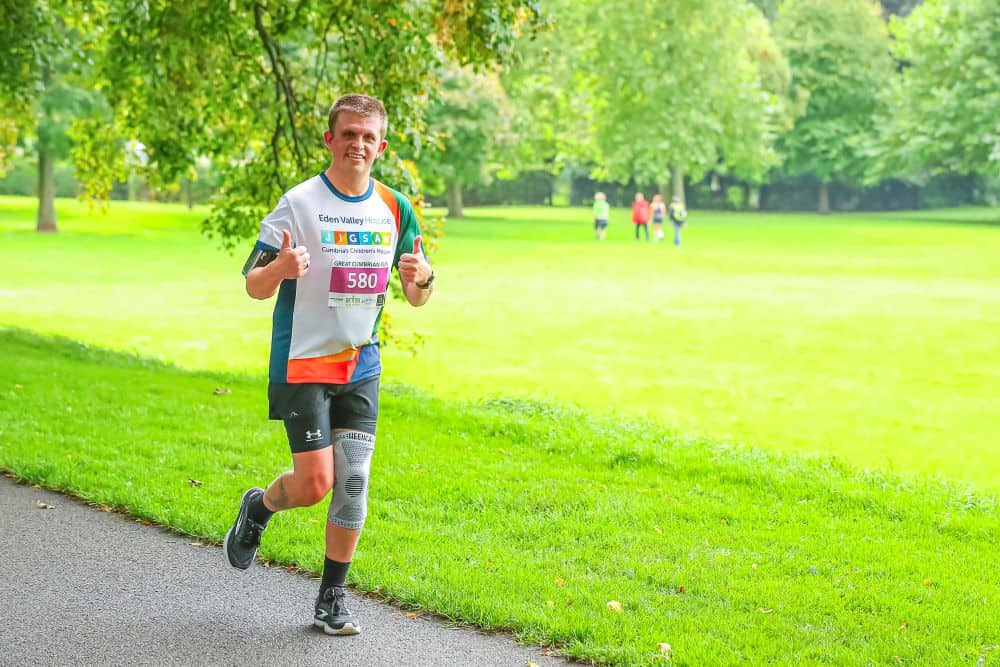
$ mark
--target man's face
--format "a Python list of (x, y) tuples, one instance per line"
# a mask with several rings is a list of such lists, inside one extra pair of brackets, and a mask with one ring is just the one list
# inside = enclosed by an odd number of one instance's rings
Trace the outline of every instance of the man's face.
[(333, 132), (328, 130), (324, 134), (325, 144), (332, 154), (333, 168), (338, 171), (353, 173), (368, 174), (375, 159), (385, 150), (387, 143), (381, 136), (381, 125), (378, 116), (362, 116), (353, 112), (343, 111), (338, 114)]

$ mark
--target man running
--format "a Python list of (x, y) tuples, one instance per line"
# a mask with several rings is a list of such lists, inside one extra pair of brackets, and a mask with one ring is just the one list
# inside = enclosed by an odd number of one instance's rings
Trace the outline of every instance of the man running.
[(327, 170), (290, 189), (261, 223), (260, 236), (243, 270), (248, 295), (259, 300), (278, 294), (273, 316), (268, 392), (270, 419), (283, 420), (291, 450), (292, 468), (263, 489), (254, 487), (244, 493), (234, 524), (225, 535), (224, 550), (230, 565), (244, 570), (252, 564), (266, 526), (275, 512), (317, 504), (333, 489), (326, 528), (324, 568), (313, 623), (329, 634), (354, 635), (361, 626), (344, 602), (347, 573), (366, 517), (370, 465), (375, 443), (381, 364), (376, 330), (385, 300), (390, 269), (395, 265), (407, 300), (413, 307), (425, 304), (433, 291), (434, 274), (423, 253), (416, 217), (409, 199), (370, 177), (371, 165), (386, 148), (387, 113), (380, 101), (367, 95), (343, 95), (332, 105), (324, 141), (333, 158)]

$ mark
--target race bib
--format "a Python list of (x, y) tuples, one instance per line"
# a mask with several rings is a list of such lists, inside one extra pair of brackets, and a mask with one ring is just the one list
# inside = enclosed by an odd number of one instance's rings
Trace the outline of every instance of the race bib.
[(380, 307), (384, 304), (389, 276), (389, 267), (353, 267), (333, 266), (331, 274), (328, 307), (360, 307), (375, 308)]

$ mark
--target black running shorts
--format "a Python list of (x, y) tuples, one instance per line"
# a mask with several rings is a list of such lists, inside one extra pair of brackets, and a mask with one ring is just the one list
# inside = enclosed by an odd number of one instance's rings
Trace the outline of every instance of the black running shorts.
[(333, 429), (356, 430), (375, 435), (378, 411), (379, 376), (344, 385), (307, 383), (297, 384), (270, 382), (268, 386), (269, 418), (273, 420), (283, 420), (292, 452), (297, 453), (318, 450), (331, 445)]

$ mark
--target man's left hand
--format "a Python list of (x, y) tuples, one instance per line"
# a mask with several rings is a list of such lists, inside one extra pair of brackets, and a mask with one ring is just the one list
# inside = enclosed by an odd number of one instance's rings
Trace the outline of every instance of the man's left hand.
[(431, 276), (432, 270), (425, 257), (422, 248), (422, 240), (420, 236), (415, 236), (413, 244), (413, 253), (405, 253), (401, 255), (398, 263), (397, 268), (399, 274), (404, 283), (425, 284)]

